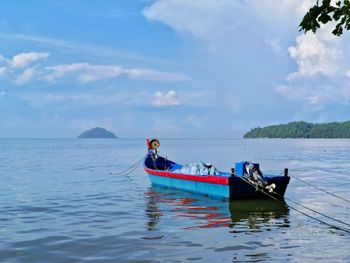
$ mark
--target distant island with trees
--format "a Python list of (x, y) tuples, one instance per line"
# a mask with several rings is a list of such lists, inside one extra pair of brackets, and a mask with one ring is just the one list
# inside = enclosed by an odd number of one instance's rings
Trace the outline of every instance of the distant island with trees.
[(77, 137), (80, 138), (117, 138), (117, 137), (114, 133), (109, 131), (105, 129), (100, 127), (96, 127), (96, 128), (91, 129), (84, 132)]
[(350, 138), (350, 121), (342, 122), (320, 123), (315, 123), (315, 124), (302, 121), (297, 121), (293, 122), (290, 122), (286, 124), (274, 125), (261, 128), (259, 127), (252, 129), (243, 136), (245, 138)]

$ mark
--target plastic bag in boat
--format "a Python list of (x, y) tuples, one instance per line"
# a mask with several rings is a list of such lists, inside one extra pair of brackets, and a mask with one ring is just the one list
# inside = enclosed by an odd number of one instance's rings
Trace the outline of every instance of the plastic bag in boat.
[(186, 165), (181, 168), (174, 171), (176, 173), (186, 174), (197, 175), (220, 175), (220, 171), (217, 168), (210, 164), (207, 164), (203, 162), (192, 162)]

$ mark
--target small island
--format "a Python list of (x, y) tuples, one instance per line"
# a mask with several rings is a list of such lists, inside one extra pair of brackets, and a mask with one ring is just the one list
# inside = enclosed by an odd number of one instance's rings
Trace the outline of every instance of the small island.
[(286, 124), (274, 125), (261, 128), (259, 127), (252, 129), (243, 136), (245, 138), (350, 138), (350, 121), (342, 122), (320, 123), (315, 123), (315, 124), (302, 121), (298, 121), (294, 122), (290, 122)]
[(77, 137), (80, 138), (117, 138), (117, 137), (114, 133), (109, 131), (105, 129), (100, 127), (96, 127), (96, 128), (91, 129), (84, 132)]

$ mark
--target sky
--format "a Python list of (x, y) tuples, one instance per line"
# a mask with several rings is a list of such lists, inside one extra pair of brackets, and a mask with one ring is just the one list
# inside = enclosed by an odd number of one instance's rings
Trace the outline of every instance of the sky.
[(340, 39), (331, 34), (332, 25), (323, 26), (316, 34), (299, 32), (298, 26), (305, 12), (317, 1), (313, 0), (200, 0), (107, 0), (103, 1), (65, 0), (60, 1), (46, 0), (27, 1), (17, 0), (3, 0), (0, 11), (0, 138), (66, 138), (75, 137), (85, 130), (99, 126), (115, 132), (117, 136), (127, 138), (163, 137), (190, 138), (239, 138), (251, 128), (302, 120), (312, 122), (346, 121), (350, 119), (350, 33), (346, 31)]

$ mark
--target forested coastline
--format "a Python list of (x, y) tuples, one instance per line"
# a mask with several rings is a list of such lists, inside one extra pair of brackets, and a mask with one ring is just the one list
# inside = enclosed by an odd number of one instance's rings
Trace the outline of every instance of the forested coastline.
[(315, 124), (302, 121), (295, 122), (290, 122), (286, 124), (274, 125), (261, 128), (262, 127), (253, 128), (242, 137), (246, 138), (350, 138), (350, 121), (342, 122), (320, 123), (315, 123)]

